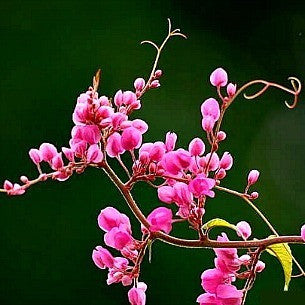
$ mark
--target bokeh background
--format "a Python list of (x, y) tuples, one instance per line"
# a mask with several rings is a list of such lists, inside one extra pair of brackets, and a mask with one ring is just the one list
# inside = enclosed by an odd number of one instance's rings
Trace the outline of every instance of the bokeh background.
[[(188, 36), (187, 40), (176, 38), (169, 42), (158, 66), (164, 70), (161, 89), (150, 91), (144, 98), (144, 107), (134, 116), (144, 118), (151, 127), (145, 138), (146, 142), (162, 139), (168, 130), (179, 133), (179, 145), (186, 146), (191, 138), (204, 135), (200, 125), (200, 105), (205, 98), (216, 95), (208, 80), (209, 74), (218, 66), (224, 67), (229, 73), (230, 80), (240, 85), (248, 80), (263, 78), (288, 85), (287, 76), (298, 76), (303, 82), (305, 78), (305, 8), (301, 1), (136, 1), (66, 1), (21, 1), (12, 0), (0, 2), (0, 140), (1, 180), (7, 178), (16, 181), (22, 173), (35, 177), (36, 172), (27, 155), (29, 149), (46, 141), (66, 147), (72, 125), (71, 116), (77, 96), (88, 87), (97, 68), (101, 67), (103, 71), (101, 93), (110, 96), (120, 89), (131, 90), (134, 78), (148, 75), (155, 52), (150, 46), (140, 46), (139, 42), (145, 38), (160, 42), (167, 30), (166, 17), (172, 17), (173, 25), (181, 28)], [(130, 214), (115, 188), (101, 172), (92, 169), (80, 176), (74, 176), (66, 183), (50, 182), (33, 187), (25, 196), (10, 198), (3, 195), (0, 200), (0, 305), (58, 305), (127, 304), (126, 289), (118, 285), (105, 285), (106, 273), (96, 268), (91, 261), (91, 251), (97, 245), (102, 244), (102, 235), (95, 222), (100, 209), (108, 205), (113, 205)], [(276, 90), (271, 90), (262, 97), (254, 101), (237, 100), (228, 113), (223, 125), (228, 137), (222, 148), (231, 152), (235, 158), (235, 164), (223, 184), (241, 190), (244, 186), (248, 169), (259, 168), (262, 177), (256, 187), (261, 195), (257, 203), (282, 234), (297, 234), (305, 218), (304, 208), (305, 94), (296, 110), (288, 110), (283, 102), (291, 97)], [(154, 244), (152, 263), (145, 261), (141, 279), (149, 284), (147, 304), (195, 304), (196, 297), (201, 294), (200, 275), (203, 270), (213, 266), (213, 251), (177, 249), (158, 242)], [(280, 264), (266, 253), (263, 258), (267, 265), (266, 271), (260, 275), (248, 298), (247, 304), (275, 304), (300, 303), (304, 298), (305, 281), (301, 279), (292, 280), (289, 292), (283, 292), (283, 276)], [(264, 224), (241, 200), (217, 193), (216, 199), (208, 203), (206, 218), (222, 217), (234, 223), (243, 219), (251, 222), (256, 237), (264, 237), (270, 233)], [(143, 184), (134, 190), (146, 214), (158, 204), (156, 193)], [(177, 226), (174, 233), (181, 236), (193, 236), (182, 224)], [(295, 254), (304, 263), (304, 247), (294, 246)], [(135, 222), (134, 233), (139, 236), (139, 227)]]

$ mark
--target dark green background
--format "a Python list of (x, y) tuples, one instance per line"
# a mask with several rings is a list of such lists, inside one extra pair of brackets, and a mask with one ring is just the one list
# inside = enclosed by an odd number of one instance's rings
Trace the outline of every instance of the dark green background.
[[(140, 46), (139, 42), (144, 39), (161, 40), (166, 32), (166, 18), (171, 17), (174, 25), (181, 28), (188, 36), (188, 40), (175, 38), (168, 44), (159, 64), (164, 71), (161, 88), (148, 93), (143, 100), (144, 107), (135, 116), (143, 118), (150, 124), (150, 130), (145, 136), (146, 141), (162, 140), (169, 129), (179, 134), (179, 145), (185, 146), (193, 136), (205, 136), (200, 126), (199, 106), (204, 99), (215, 94), (208, 81), (209, 74), (215, 67), (222, 66), (229, 72), (230, 79), (240, 85), (247, 80), (262, 78), (287, 84), (287, 76), (298, 76), (301, 80), (305, 80), (305, 8), (301, 1), (136, 1), (12, 1), (0, 3), (0, 102), (1, 177), (17, 181), (20, 174), (26, 174), (34, 178), (36, 172), (27, 155), (29, 149), (38, 146), (44, 141), (55, 143), (58, 147), (66, 146), (72, 125), (71, 115), (77, 96), (90, 85), (92, 76), (99, 66), (103, 72), (101, 92), (110, 96), (118, 89), (131, 89), (134, 78), (148, 75), (154, 53), (150, 46)], [(89, 170), (81, 176), (75, 176), (65, 183), (50, 182), (33, 187), (25, 196), (10, 198), (2, 196), (0, 203), (0, 305), (71, 304), (126, 304), (126, 289), (119, 285), (105, 286), (106, 273), (97, 269), (90, 260), (93, 247), (102, 243), (102, 236), (95, 222), (100, 209), (108, 205), (113, 205), (130, 214), (116, 190), (99, 171)], [(262, 176), (256, 187), (262, 197), (256, 202), (283, 234), (297, 234), (304, 219), (304, 160), (305, 94), (298, 108), (290, 112), (282, 102), (290, 96), (272, 89), (264, 97), (251, 102), (238, 99), (227, 115), (223, 126), (229, 137), (221, 148), (231, 152), (235, 158), (235, 166), (230, 172), (223, 185), (242, 190), (248, 169), (259, 168)], [(213, 252), (208, 250), (187, 250), (155, 243), (152, 264), (144, 263), (142, 278), (148, 285), (148, 304), (195, 304), (195, 299), (202, 291), (199, 278), (202, 271), (213, 266)], [(283, 293), (283, 277), (281, 267), (275, 259), (263, 255), (267, 267), (250, 293), (247, 304), (294, 304), (304, 301), (305, 280), (300, 279), (292, 281), (289, 292)], [(267, 228), (245, 204), (236, 198), (217, 194), (217, 198), (208, 203), (206, 219), (218, 216), (234, 222), (244, 219), (252, 223), (256, 238), (269, 235)], [(157, 205), (156, 193), (141, 184), (135, 191), (135, 196), (142, 202), (143, 210), (147, 212)], [(304, 261), (304, 247), (294, 246), (295, 252), (300, 261)], [(174, 234), (192, 237), (182, 224)], [(139, 227), (135, 224), (134, 232), (139, 237)]]

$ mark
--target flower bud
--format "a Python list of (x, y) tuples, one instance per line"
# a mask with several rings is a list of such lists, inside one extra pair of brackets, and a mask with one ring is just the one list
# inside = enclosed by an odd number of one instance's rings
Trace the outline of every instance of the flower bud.
[(265, 268), (265, 263), (259, 260), (256, 265), (255, 267), (255, 271), (259, 273), (263, 271)]
[(154, 75), (156, 78), (160, 78), (162, 75), (162, 70), (159, 69), (155, 71)]
[(260, 174), (258, 170), (251, 170), (248, 175), (248, 186), (250, 186), (256, 183), (259, 177), (259, 173)]
[(259, 197), (259, 193), (257, 192), (252, 192), (250, 195), (250, 199), (254, 200), (258, 198)]
[(33, 163), (37, 165), (38, 164), (42, 161), (42, 157), (40, 151), (37, 149), (30, 149), (29, 154), (30, 157), (33, 162)]
[(229, 152), (225, 152), (222, 157), (219, 163), (219, 167), (225, 170), (227, 170), (231, 169), (231, 168), (233, 164), (233, 159), (230, 153)]
[(236, 85), (235, 85), (231, 83), (230, 82), (227, 86), (227, 93), (229, 97), (233, 97), (235, 95), (236, 91)]
[(199, 138), (195, 138), (190, 142), (189, 147), (189, 151), (192, 156), (199, 156), (203, 154), (205, 150), (205, 145), (203, 141)]
[(28, 177), (27, 177), (23, 175), (20, 177), (20, 181), (25, 184), (27, 184), (29, 180)]
[(243, 237), (244, 239), (248, 239), (249, 236), (250, 238), (251, 233), (252, 233), (250, 225), (245, 221), (240, 221), (242, 222), (237, 223), (236, 227), (237, 229), (237, 235)]
[(219, 118), (220, 114), (220, 110), (219, 105), (216, 99), (212, 98), (209, 98), (202, 103), (201, 107), (201, 111), (203, 118), (207, 116), (211, 117), (214, 121), (217, 121)]
[(220, 86), (222, 87), (226, 85), (228, 81), (228, 76), (226, 71), (222, 68), (218, 68), (212, 72), (210, 76), (210, 81), (212, 85), (217, 87)]
[(142, 91), (145, 86), (145, 80), (142, 78), (137, 78), (134, 82), (134, 87), (136, 90), (137, 91)]
[(8, 191), (9, 190), (13, 189), (13, 185), (9, 180), (5, 180), (3, 186), (4, 189)]
[(160, 85), (159, 80), (153, 80), (150, 85), (150, 88), (156, 88), (160, 87)]
[(165, 143), (166, 149), (167, 151), (171, 151), (174, 150), (177, 139), (177, 134), (171, 132), (167, 132), (166, 137)]
[(301, 236), (304, 242), (305, 242), (305, 223), (301, 228)]
[(217, 139), (219, 142), (225, 140), (226, 138), (226, 133), (222, 131), (219, 131), (217, 134)]

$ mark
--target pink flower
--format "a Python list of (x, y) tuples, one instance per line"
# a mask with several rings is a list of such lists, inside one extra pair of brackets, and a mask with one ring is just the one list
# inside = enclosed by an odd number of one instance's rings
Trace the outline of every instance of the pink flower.
[(148, 215), (147, 219), (150, 224), (150, 231), (152, 232), (163, 231), (168, 234), (171, 231), (172, 227), (172, 216), (173, 218), (172, 211), (169, 209), (164, 207), (160, 207), (155, 209)]
[(111, 157), (116, 157), (123, 153), (125, 151), (121, 143), (121, 135), (117, 132), (116, 132), (109, 136), (108, 140), (107, 138), (106, 150), (107, 154)]
[(193, 199), (193, 195), (190, 191), (188, 185), (182, 182), (178, 182), (174, 184), (173, 189), (173, 201), (177, 203), (180, 207), (180, 205), (188, 206), (192, 203)]
[(132, 121), (131, 122), (131, 126), (137, 129), (143, 134), (148, 130), (148, 126), (146, 122), (140, 119), (136, 119)]
[(233, 97), (235, 95), (236, 91), (236, 84), (229, 83), (227, 86), (227, 93), (229, 97)]
[(48, 162), (52, 160), (55, 155), (57, 155), (57, 151), (56, 147), (52, 144), (48, 143), (43, 143), (42, 145), (41, 143), (39, 150), (43, 161), (44, 161)]
[(38, 164), (42, 161), (42, 157), (40, 151), (37, 149), (30, 149), (29, 154), (30, 157), (33, 162), (33, 163), (37, 165)]
[(233, 164), (233, 159), (230, 153), (229, 152), (225, 152), (222, 157), (219, 163), (219, 168), (226, 170), (232, 169), (231, 168)]
[(57, 170), (61, 169), (64, 165), (62, 158), (62, 153), (58, 153), (52, 158), (51, 163), (52, 169)]
[(263, 271), (265, 268), (265, 263), (259, 260), (256, 265), (255, 267), (255, 271), (259, 273)]
[(132, 287), (128, 292), (128, 298), (131, 305), (145, 305), (146, 301), (146, 297), (145, 290), (142, 288), (137, 287), (139, 288)]
[(203, 130), (207, 132), (211, 132), (213, 129), (215, 124), (215, 120), (210, 116), (205, 116), (202, 120), (202, 126)]
[(114, 104), (119, 107), (120, 106), (123, 104), (123, 94), (122, 90), (118, 90), (120, 91), (117, 91), (114, 97)]
[(128, 150), (132, 150), (141, 146), (142, 140), (142, 136), (141, 132), (137, 129), (133, 127), (130, 127), (126, 129), (125, 128), (122, 134), (121, 141), (121, 142), (123, 149)]
[(162, 158), (166, 151), (165, 144), (163, 142), (159, 141), (157, 142), (155, 142), (151, 147), (149, 154), (150, 160), (153, 161), (157, 162), (161, 161)]
[(216, 294), (217, 298), (223, 303), (220, 304), (225, 305), (240, 305), (242, 301), (243, 293), (242, 291), (237, 289), (235, 286), (228, 284), (222, 284), (217, 287)]
[(98, 145), (96, 144), (94, 144), (90, 146), (87, 152), (87, 162), (99, 163), (100, 162), (103, 160), (103, 154)]
[(93, 250), (92, 254), (92, 258), (96, 266), (101, 269), (110, 268), (112, 268), (114, 264), (114, 258), (108, 250), (100, 246), (97, 246), (96, 249)]
[(210, 99), (205, 100), (201, 106), (201, 112), (203, 117), (210, 117), (215, 121), (217, 121), (219, 118), (220, 114), (220, 110), (218, 102), (213, 98), (208, 98)]
[(132, 242), (132, 238), (129, 232), (124, 225), (119, 226), (121, 227), (115, 227), (113, 228), (104, 235), (104, 240), (106, 245), (116, 249), (121, 250), (125, 247)]
[(72, 162), (74, 162), (74, 153), (72, 149), (64, 147), (62, 147), (62, 151), (67, 159)]
[(214, 171), (219, 168), (219, 158), (216, 152), (213, 152), (211, 157), (211, 153), (208, 153), (205, 158), (205, 163), (207, 164), (209, 162), (208, 170), (210, 171)]
[(90, 144), (90, 145), (95, 144), (99, 142), (101, 138), (101, 133), (97, 125), (87, 125), (83, 126), (79, 125), (78, 126), (74, 126), (71, 133), (72, 138), (74, 142), (84, 141)]
[(226, 277), (225, 276), (221, 271), (215, 268), (216, 269), (209, 269), (204, 271), (201, 276), (201, 280), (202, 280), (201, 284), (203, 288), (206, 292), (212, 293), (216, 293), (216, 288), (217, 290), (218, 285), (223, 284)]
[(244, 239), (248, 239), (251, 235), (251, 228), (249, 224), (245, 221), (240, 221), (242, 222), (238, 222), (236, 226), (237, 228), (237, 235), (243, 237)]
[(142, 78), (137, 78), (134, 82), (134, 87), (136, 90), (137, 91), (142, 91), (145, 86), (145, 80)]
[(189, 151), (192, 156), (199, 156), (203, 154), (205, 150), (205, 145), (203, 141), (199, 138), (195, 138), (190, 142), (189, 147)]
[(214, 294), (206, 293), (204, 293), (199, 296), (196, 301), (197, 302), (201, 305), (222, 305), (220, 301), (221, 300), (218, 300)]
[(170, 186), (162, 186), (157, 189), (158, 194), (158, 197), (160, 201), (167, 203), (172, 203), (173, 201), (174, 191), (172, 187)]
[(210, 178), (208, 178), (203, 174), (199, 174), (199, 175), (189, 183), (189, 189), (193, 194), (196, 198), (201, 197), (199, 196), (205, 195), (210, 197), (214, 197), (215, 195), (215, 193), (211, 190), (215, 185), (215, 180)]
[(171, 174), (176, 175), (183, 169), (185, 169), (189, 166), (191, 162), (191, 158), (190, 154), (186, 151), (182, 150), (178, 150), (176, 151), (170, 151), (165, 154), (164, 155), (161, 162), (162, 166), (167, 172)]
[(258, 170), (251, 170), (248, 175), (248, 186), (250, 186), (256, 183), (259, 177), (259, 173), (260, 174)]
[(175, 149), (175, 145), (177, 140), (177, 136), (176, 134), (171, 132), (167, 132), (166, 137), (165, 144), (167, 152), (170, 151), (174, 150)]
[(119, 211), (112, 207), (106, 207), (105, 209), (101, 210), (101, 211), (98, 217), (98, 224), (100, 228), (106, 232), (110, 231), (112, 229), (119, 226), (124, 225), (129, 232), (131, 232), (131, 227), (129, 219), (125, 214), (119, 212)]
[(305, 223), (301, 228), (301, 236), (304, 242), (305, 242)]
[(217, 87), (219, 86), (223, 87), (224, 85), (225, 87), (228, 81), (228, 79), (227, 72), (222, 68), (218, 68), (212, 72), (210, 76), (210, 81), (212, 85)]

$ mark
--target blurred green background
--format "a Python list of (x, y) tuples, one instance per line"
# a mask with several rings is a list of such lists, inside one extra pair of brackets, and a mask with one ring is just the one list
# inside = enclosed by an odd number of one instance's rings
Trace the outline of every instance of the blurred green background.
[[(34, 177), (36, 172), (27, 155), (29, 149), (46, 141), (66, 147), (72, 125), (71, 116), (77, 96), (88, 87), (97, 68), (101, 67), (103, 72), (100, 93), (111, 96), (119, 89), (131, 90), (134, 78), (148, 75), (155, 52), (150, 46), (140, 46), (139, 42), (145, 38), (160, 42), (167, 30), (166, 18), (171, 17), (174, 25), (188, 35), (188, 40), (176, 38), (169, 42), (158, 66), (164, 70), (161, 89), (150, 91), (144, 98), (144, 107), (133, 116), (145, 119), (151, 125), (144, 141), (160, 140), (169, 129), (179, 134), (179, 145), (186, 146), (191, 138), (204, 135), (200, 125), (200, 105), (204, 99), (216, 95), (208, 80), (209, 75), (218, 65), (227, 69), (231, 81), (240, 85), (248, 80), (263, 78), (289, 85), (286, 78), (293, 75), (305, 80), (305, 7), (301, 1), (127, 1), (19, 1), (11, 0), (0, 3), (0, 100), (1, 180), (8, 178), (16, 182), (22, 173)], [(102, 244), (102, 235), (95, 222), (100, 209), (112, 204), (131, 215), (115, 188), (100, 171), (90, 170), (80, 176), (74, 176), (66, 183), (50, 182), (33, 187), (25, 196), (10, 198), (3, 195), (0, 202), (0, 305), (59, 305), (127, 304), (126, 289), (118, 285), (106, 286), (106, 272), (97, 269), (91, 261), (91, 251), (97, 245)], [(283, 102), (291, 97), (276, 90), (271, 90), (262, 97), (254, 101), (237, 100), (228, 113), (224, 123), (228, 138), (221, 149), (230, 151), (235, 158), (235, 164), (223, 184), (241, 190), (244, 186), (248, 169), (257, 168), (261, 171), (261, 179), (255, 188), (261, 193), (257, 204), (283, 234), (296, 234), (304, 222), (304, 186), (305, 118), (304, 93), (296, 110), (288, 110)], [(177, 249), (158, 242), (154, 244), (152, 263), (145, 261), (141, 278), (149, 285), (147, 304), (195, 304), (196, 297), (201, 294), (200, 275), (203, 270), (213, 266), (213, 251)], [(262, 259), (267, 263), (266, 271), (260, 275), (248, 298), (247, 304), (294, 304), (304, 301), (305, 280), (300, 279), (292, 280), (289, 292), (283, 293), (283, 275), (279, 262), (265, 254)], [(222, 217), (234, 223), (243, 219), (251, 222), (256, 237), (265, 237), (270, 233), (260, 219), (241, 200), (217, 193), (216, 199), (208, 203), (206, 218)], [(158, 204), (156, 192), (140, 184), (134, 191), (146, 214)], [(194, 237), (181, 223), (174, 231), (176, 235)], [(294, 246), (295, 256), (304, 261), (304, 247)], [(139, 236), (139, 227), (135, 222), (134, 233)]]

